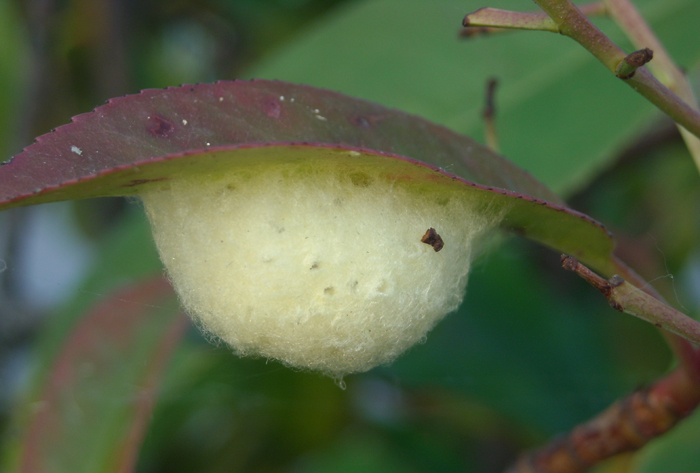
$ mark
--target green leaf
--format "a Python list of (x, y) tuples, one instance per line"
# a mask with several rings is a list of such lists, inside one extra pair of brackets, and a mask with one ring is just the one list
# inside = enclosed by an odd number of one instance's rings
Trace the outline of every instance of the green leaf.
[(345, 171), (362, 166), (376, 166), (390, 180), (412, 186), (472, 194), (483, 206), (484, 212), (503, 217), (502, 225), (539, 242), (575, 256), (607, 275), (615, 271), (611, 258), (613, 240), (601, 224), (563, 206), (558, 197), (530, 175), (466, 137), (412, 115), (328, 91), (279, 82), (257, 81), (249, 82), (228, 82), (148, 91), (114, 100), (42, 137), (0, 168), (0, 209), (67, 199), (134, 194), (180, 174), (221, 171), (235, 163), (290, 160), (344, 167)]
[(48, 374), (34, 394), (23, 407), (15, 428), (23, 434), (17, 439), (18, 445), (12, 449), (14, 465), (5, 465), (16, 471), (79, 471), (108, 472), (129, 471), (134, 466), (152, 411), (160, 378), (189, 323), (177, 308), (177, 303), (169, 284), (160, 277), (135, 287), (130, 287), (117, 291), (82, 318), (66, 338), (56, 353)]
[[(653, 107), (614, 77), (584, 49), (570, 39), (544, 32), (517, 32), (467, 40), (457, 38), (463, 16), (482, 7), (493, 7), (518, 11), (537, 11), (535, 3), (515, 0), (375, 0), (354, 3), (339, 10), (248, 72), (247, 77), (273, 78), (328, 88), (414, 113), (474, 137), (482, 135), (481, 110), (483, 106), (485, 84), (492, 75), (500, 79), (496, 97), (497, 122), (503, 154), (532, 173), (558, 193), (570, 193), (585, 184), (632, 139), (644, 131), (655, 111)], [(686, 68), (696, 64), (700, 56), (700, 42), (691, 40), (696, 34), (694, 19), (700, 17), (700, 3), (694, 0), (638, 0), (639, 6), (671, 54)], [(633, 50), (610, 20), (596, 20), (608, 35), (629, 51)]]

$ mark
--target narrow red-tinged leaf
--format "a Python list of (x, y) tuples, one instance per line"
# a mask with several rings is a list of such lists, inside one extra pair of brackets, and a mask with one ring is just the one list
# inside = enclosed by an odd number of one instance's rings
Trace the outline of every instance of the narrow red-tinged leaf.
[(81, 471), (104, 472), (133, 472), (144, 435), (150, 419), (160, 378), (188, 325), (187, 318), (180, 314), (170, 286), (164, 279), (158, 278), (141, 285), (127, 288), (112, 295), (81, 319), (59, 351), (37, 398), (31, 400), (26, 426), (21, 428), (21, 448), (16, 471), (30, 473)]

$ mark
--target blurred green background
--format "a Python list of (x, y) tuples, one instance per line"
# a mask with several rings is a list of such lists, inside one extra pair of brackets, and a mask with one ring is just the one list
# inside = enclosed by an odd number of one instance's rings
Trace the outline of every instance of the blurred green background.
[[(572, 206), (607, 224), (619, 241), (618, 253), (677, 307), (694, 316), (700, 304), (700, 178), (673, 125), (570, 40), (553, 34), (516, 32), (466, 40), (457, 37), (463, 15), (485, 5), (524, 11), (535, 8), (531, 2), (507, 0), (359, 0), (0, 0), (0, 151), (7, 159), (40, 135), (113, 97), (149, 88), (226, 79), (265, 77), (326, 87), (418, 114), (482, 140), (481, 108), (487, 79), (498, 77), (497, 120), (503, 153), (567, 198)], [(164, 363), (158, 364), (151, 348), (162, 343), (176, 311), (169, 302), (139, 302), (138, 308), (151, 308), (156, 325), (135, 326), (128, 345), (94, 373), (88, 360), (76, 367), (80, 381), (57, 428), (52, 471), (117, 471), (121, 435), (137, 420), (144, 423), (135, 472), (499, 472), (523, 449), (533, 447), (593, 416), (622, 395), (661, 376), (673, 363), (669, 352), (655, 328), (611, 309), (591, 287), (559, 268), (559, 255), (512, 236), (505, 239), (477, 260), (462, 307), (395, 363), (344, 379), (344, 389), (321, 375), (291, 370), (272, 361), (239, 359), (225, 347), (211, 345), (191, 327)], [(32, 413), (43, 408), (60, 364), (87, 323), (89, 308), (117, 290), (160, 274), (161, 268), (140, 205), (120, 199), (99, 199), (20, 209), (0, 213), (0, 471), (28, 471), (18, 467), (27, 451), (44, 452), (31, 434)], [(697, 413), (665, 438), (654, 442), (639, 453), (601, 465), (599, 471), (698, 473), (700, 417)], [(696, 79), (700, 48), (697, 33), (700, 5), (696, 0), (640, 0), (636, 1), (678, 63)], [(143, 392), (144, 379), (154, 381), (158, 393), (152, 413), (133, 414), (130, 406)], [(599, 19), (598, 25), (628, 51), (630, 46), (609, 20)]]

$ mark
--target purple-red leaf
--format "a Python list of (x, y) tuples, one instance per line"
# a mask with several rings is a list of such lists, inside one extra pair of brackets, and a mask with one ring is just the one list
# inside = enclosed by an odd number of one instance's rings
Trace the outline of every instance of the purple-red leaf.
[(504, 225), (560, 251), (575, 255), (580, 260), (606, 274), (614, 270), (609, 258), (614, 244), (607, 231), (592, 219), (567, 209), (557, 196), (529, 174), (470, 139), (415, 116), (325, 90), (285, 83), (258, 80), (215, 83), (145, 91), (139, 94), (115, 99), (89, 113), (75, 117), (73, 122), (43, 136), (0, 168), (0, 209), (52, 201), (102, 196), (135, 194), (151, 183), (166, 180), (177, 174), (195, 172), (202, 168), (221, 169), (244, 156), (249, 160), (276, 153), (280, 156), (305, 152), (317, 159), (346, 159), (351, 165), (353, 155), (331, 150), (354, 151), (356, 155), (377, 156), (378, 161), (394, 160), (398, 176), (411, 166), (416, 179), (454, 181), (466, 191), (476, 193), (488, 211), (505, 211)]
[[(89, 113), (75, 117), (71, 123), (43, 136), (4, 166), (0, 174), (0, 205), (20, 200), (37, 193), (45, 194), (103, 174), (185, 152), (202, 151), (216, 147), (279, 143), (317, 143), (374, 150), (405, 156), (444, 168), (470, 181), (520, 192), (554, 201), (558, 198), (537, 181), (503, 158), (492, 153), (470, 139), (414, 116), (329, 91), (279, 82), (259, 81), (237, 81), (144, 91), (139, 94), (115, 99)], [(130, 193), (138, 189), (111, 189), (107, 188), (104, 192)]]

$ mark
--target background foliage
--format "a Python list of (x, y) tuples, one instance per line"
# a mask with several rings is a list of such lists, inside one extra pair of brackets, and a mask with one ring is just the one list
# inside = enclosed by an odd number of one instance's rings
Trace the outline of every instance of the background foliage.
[[(0, 0), (0, 150), (8, 158), (41, 134), (111, 97), (146, 88), (223, 79), (257, 77), (274, 78), (331, 88), (415, 113), (480, 139), (484, 82), (493, 75), (500, 79), (497, 120), (504, 154), (567, 197), (573, 207), (606, 222), (619, 240), (619, 253), (672, 302), (694, 315), (700, 303), (699, 176), (672, 126), (570, 40), (546, 33), (511, 33), (465, 41), (456, 36), (463, 15), (486, 4), (479, 0), (267, 0), (148, 1), (66, 0)], [(616, 398), (667, 371), (671, 356), (653, 327), (613, 311), (585, 283), (559, 269), (557, 255), (510, 236), (477, 261), (463, 306), (438, 326), (426, 340), (392, 365), (346, 378), (346, 390), (316, 374), (296, 372), (264, 360), (238, 359), (225, 348), (211, 345), (191, 328), (163, 370), (157, 402), (138, 457), (137, 471), (305, 471), (500, 471), (520, 449), (538, 444), (599, 412)], [(31, 411), (41, 404), (58, 359), (64, 361), (66, 342), (85, 324), (87, 310), (114, 291), (158, 274), (161, 267), (140, 207), (120, 200), (105, 199), (14, 210), (0, 214), (0, 387), (0, 468), (11, 468), (24, 451), (36, 447), (27, 435)], [(95, 383), (74, 393), (75, 414), (63, 420), (72, 443), (55, 455), (95, 461), (88, 471), (114, 471), (115, 434), (132, 398), (140, 395), (138, 366), (156, 366), (147, 349), (162, 343), (165, 333), (136, 327), (132, 341), (143, 357), (115, 357), (112, 369), (125, 373), (122, 381)], [(638, 0), (638, 4), (680, 65), (696, 78), (700, 47), (695, 32), (700, 6), (695, 0)], [(693, 472), (700, 459), (694, 442), (700, 429), (697, 413), (666, 438), (653, 443), (638, 454), (602, 465), (604, 471)], [(487, 6), (524, 10), (534, 8), (530, 1), (492, 0)], [(620, 44), (630, 49), (609, 21), (598, 24)], [(125, 299), (162, 313), (167, 304)], [(89, 424), (80, 413), (97, 406)]]

